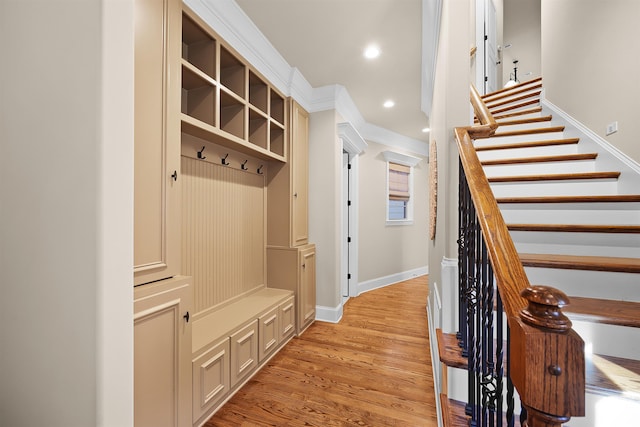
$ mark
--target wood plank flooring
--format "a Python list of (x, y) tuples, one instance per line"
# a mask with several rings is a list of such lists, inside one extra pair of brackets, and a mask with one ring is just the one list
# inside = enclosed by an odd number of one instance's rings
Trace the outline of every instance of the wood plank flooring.
[(432, 374), (426, 308), (428, 291), (427, 276), (423, 276), (363, 294), (347, 302), (341, 322), (337, 324), (315, 322), (299, 337), (295, 338), (283, 349), (204, 425), (208, 427), (221, 426), (372, 426), (395, 426), (412, 427), (437, 425), (434, 388)]

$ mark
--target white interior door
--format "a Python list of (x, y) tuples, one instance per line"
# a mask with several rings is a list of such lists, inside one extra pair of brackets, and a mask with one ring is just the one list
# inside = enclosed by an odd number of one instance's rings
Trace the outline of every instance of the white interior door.
[(485, 29), (485, 93), (490, 93), (498, 90), (498, 60), (499, 62), (497, 43), (497, 14), (495, 6), (492, 0), (486, 0)]
[(350, 234), (351, 222), (350, 195), (350, 168), (349, 153), (343, 151), (342, 164), (343, 175), (342, 184), (342, 244), (341, 293), (344, 298), (350, 296), (349, 291), (349, 282), (351, 278), (350, 267), (350, 254), (351, 238)]

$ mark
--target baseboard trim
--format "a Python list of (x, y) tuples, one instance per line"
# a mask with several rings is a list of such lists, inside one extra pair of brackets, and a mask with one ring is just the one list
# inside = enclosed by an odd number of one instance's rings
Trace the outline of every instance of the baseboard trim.
[(406, 280), (421, 276), (428, 274), (428, 266), (422, 267), (374, 279), (359, 283), (357, 287), (358, 295), (373, 290), (380, 288)]
[(341, 319), (343, 315), (343, 305), (342, 303), (335, 307), (316, 306), (316, 321), (319, 321), (333, 323), (338, 323)]

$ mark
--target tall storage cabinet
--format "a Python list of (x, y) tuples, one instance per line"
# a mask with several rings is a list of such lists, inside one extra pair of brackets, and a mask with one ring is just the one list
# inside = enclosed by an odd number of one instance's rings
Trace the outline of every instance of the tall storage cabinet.
[(138, 285), (171, 277), (180, 273), (179, 203), (180, 141), (180, 40), (181, 2), (177, 0), (135, 0), (135, 20), (134, 137), (135, 141), (134, 166), (134, 283)]
[(309, 122), (309, 115), (297, 102), (289, 98), (289, 162), (281, 167), (271, 169), (268, 181), (267, 282), (270, 287), (282, 288), (294, 291), (296, 296), (296, 332), (300, 335), (315, 319), (316, 288), (315, 275), (315, 245), (309, 244), (308, 231), (308, 214)]
[(179, 427), (191, 425), (191, 324), (189, 320), (192, 309), (191, 279), (180, 274), (180, 89), (180, 64), (181, 0), (134, 0), (135, 34), (134, 121), (134, 285), (134, 418), (136, 427), (154, 426)]

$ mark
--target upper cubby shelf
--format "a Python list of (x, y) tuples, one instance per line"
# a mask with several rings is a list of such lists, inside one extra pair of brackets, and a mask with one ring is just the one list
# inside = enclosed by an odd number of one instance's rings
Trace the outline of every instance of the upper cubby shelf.
[(185, 5), (182, 20), (182, 58), (181, 62), (182, 82), (182, 92), (181, 113), (182, 131), (208, 141), (263, 158), (286, 162), (287, 156), (285, 140), (287, 136), (286, 110), (287, 106), (285, 97), (230, 47), (200, 18)]

